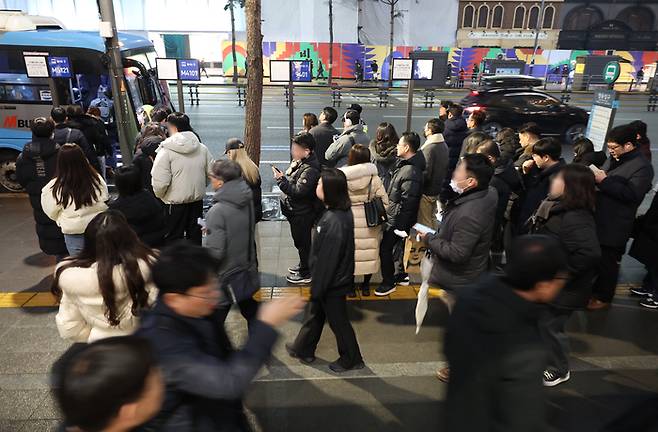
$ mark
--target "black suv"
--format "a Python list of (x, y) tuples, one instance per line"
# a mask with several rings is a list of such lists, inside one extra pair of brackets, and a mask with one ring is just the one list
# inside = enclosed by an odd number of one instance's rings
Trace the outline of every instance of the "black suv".
[(526, 122), (536, 122), (544, 135), (562, 137), (567, 144), (572, 144), (576, 138), (584, 135), (588, 121), (589, 116), (587, 112), (580, 108), (564, 104), (559, 100), (550, 95), (532, 88), (506, 87), (500, 88), (484, 86), (472, 91), (460, 102), (464, 108), (464, 115), (467, 116), (474, 111), (483, 110), (486, 114), (486, 119), (482, 129), (493, 135), (502, 128), (507, 127), (517, 129)]

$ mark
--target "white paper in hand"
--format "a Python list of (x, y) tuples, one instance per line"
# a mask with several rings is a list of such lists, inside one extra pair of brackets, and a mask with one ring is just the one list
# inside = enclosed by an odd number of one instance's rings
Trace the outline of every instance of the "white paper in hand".
[(408, 237), (408, 233), (404, 232), (406, 231), (394, 230), (394, 234), (402, 238), (404, 238)]

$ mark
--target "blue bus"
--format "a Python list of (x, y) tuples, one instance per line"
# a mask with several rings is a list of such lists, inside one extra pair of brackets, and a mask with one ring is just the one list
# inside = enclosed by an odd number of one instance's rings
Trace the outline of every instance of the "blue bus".
[[(0, 32), (0, 189), (6, 191), (21, 191), (15, 177), (15, 160), (26, 142), (31, 139), (30, 122), (38, 116), (48, 117), (54, 100), (63, 105), (79, 104), (86, 110), (95, 99), (109, 93), (109, 59), (105, 52), (105, 42), (97, 32), (65, 30), (55, 25), (35, 26), (33, 30)], [(127, 118), (129, 135), (136, 136), (139, 126), (138, 115), (144, 106), (171, 106), (167, 87), (157, 80), (155, 70), (157, 57), (153, 44), (147, 39), (136, 34), (119, 33), (124, 71), (122, 86), (128, 95)], [(68, 57), (72, 72), (71, 78), (28, 78), (24, 55), (57, 56)]]

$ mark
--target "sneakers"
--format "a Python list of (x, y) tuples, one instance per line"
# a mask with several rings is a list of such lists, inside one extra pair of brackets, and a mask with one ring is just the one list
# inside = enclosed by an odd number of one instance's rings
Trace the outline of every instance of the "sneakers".
[(435, 374), (437, 379), (445, 383), (449, 383), (450, 375), (450, 368), (448, 367), (443, 367), (445, 368), (438, 369)]
[(288, 268), (289, 273), (294, 274), (299, 273), (301, 268), (299, 263), (295, 265)]
[(329, 364), (329, 368), (335, 373), (343, 373), (352, 370), (359, 370), (365, 368), (365, 365), (363, 361), (360, 362), (349, 368), (346, 368), (342, 366), (339, 362), (340, 361), (336, 361), (334, 362)]
[(408, 274), (406, 273), (400, 273), (396, 275), (395, 276), (395, 281), (396, 285), (405, 286), (409, 286), (410, 284), (410, 279)]
[(390, 286), (382, 284), (374, 290), (376, 291), (374, 292), (376, 296), (385, 296), (390, 294), (396, 291), (396, 287), (394, 286)]
[(631, 293), (637, 296), (647, 296), (652, 294), (652, 290), (644, 286), (640, 286), (638, 287), (634, 287), (630, 289)]
[(311, 275), (307, 274), (294, 273), (286, 277), (287, 282), (294, 285), (303, 284), (310, 284), (312, 280)]
[(640, 306), (651, 309), (658, 309), (658, 302), (655, 297), (651, 296), (653, 295), (648, 295), (647, 297), (643, 299), (639, 302)]
[(543, 376), (543, 385), (547, 387), (552, 387), (557, 385), (570, 379), (570, 374), (569, 370), (565, 375), (560, 375), (557, 371), (549, 370), (545, 370)]

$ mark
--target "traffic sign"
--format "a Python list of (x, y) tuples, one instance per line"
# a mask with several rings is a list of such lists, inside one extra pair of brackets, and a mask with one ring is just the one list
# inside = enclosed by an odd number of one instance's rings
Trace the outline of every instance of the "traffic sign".
[(48, 65), (50, 73), (51, 78), (72, 78), (72, 71), (69, 58), (64, 56), (48, 56)]
[(619, 78), (621, 70), (620, 63), (617, 61), (611, 61), (606, 64), (603, 71), (603, 76), (604, 80), (607, 84), (611, 84), (615, 82)]

